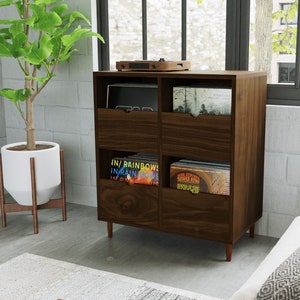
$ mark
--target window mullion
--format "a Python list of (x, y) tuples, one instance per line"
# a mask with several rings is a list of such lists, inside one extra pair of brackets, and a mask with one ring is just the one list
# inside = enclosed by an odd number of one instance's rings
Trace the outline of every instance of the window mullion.
[(109, 70), (110, 68), (109, 46), (109, 29), (108, 8), (108, 0), (97, 0), (96, 4), (97, 6), (97, 32), (102, 34), (101, 35), (103, 36), (105, 40), (105, 44), (101, 43), (103, 42), (98, 41), (98, 66), (99, 70)]
[(249, 46), (249, 37), (250, 15), (250, 0), (227, 0), (226, 30), (226, 70), (248, 70)]
[(299, 28), (300, 22), (300, 5), (298, 5), (298, 9), (297, 24), (297, 33), (296, 50), (296, 61), (295, 72), (296, 70), (295, 77), (295, 86), (298, 90), (300, 87), (300, 32)]
[(182, 0), (182, 13), (181, 17), (182, 31), (181, 33), (182, 37), (182, 49), (181, 58), (182, 60), (186, 60), (187, 54), (186, 48), (187, 44), (187, 33), (186, 35), (187, 29), (187, 5), (186, 0)]
[(143, 60), (147, 60), (148, 55), (147, 50), (148, 47), (147, 42), (147, 0), (142, 0), (142, 46), (143, 56)]

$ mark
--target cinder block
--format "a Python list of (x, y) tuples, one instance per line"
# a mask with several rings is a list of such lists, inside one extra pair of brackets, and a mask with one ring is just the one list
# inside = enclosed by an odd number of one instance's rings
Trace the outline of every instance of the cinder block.
[(64, 154), (65, 158), (75, 160), (81, 160), (80, 140), (80, 136), (77, 134), (59, 133), (55, 132), (54, 135), (54, 141), (59, 144), (62, 149), (64, 150)]
[(80, 139), (81, 157), (82, 161), (83, 160), (93, 161), (95, 165), (95, 140), (94, 135), (82, 135)]
[[(290, 185), (296, 186), (300, 187), (300, 152), (299, 155), (289, 155), (287, 159), (287, 183)], [(290, 187), (291, 189), (293, 188), (291, 187)]]
[(289, 153), (295, 154), (299, 154), (300, 156), (300, 126), (299, 122), (292, 122), (287, 120), (286, 122), (288, 125), (287, 132), (286, 130), (285, 134), (287, 138), (286, 143), (287, 143), (286, 150)]
[(70, 62), (70, 74), (71, 80), (76, 81), (91, 82), (92, 80), (93, 73), (92, 56), (85, 54), (87, 55), (78, 55), (74, 56), (72, 60)]
[(268, 230), (267, 232), (268, 226), (268, 214), (267, 212), (263, 212), (263, 216), (262, 217), (255, 225), (255, 234), (266, 236), (268, 235)]
[(50, 107), (49, 107), (48, 106), (45, 110), (45, 125), (48, 130), (52, 131), (68, 133), (80, 133), (81, 131), (81, 118), (82, 112), (79, 110), (75, 108)]
[(86, 135), (94, 135), (94, 111), (91, 109), (87, 109), (83, 110), (84, 109), (80, 110), (80, 124), (81, 134)]
[(286, 179), (286, 168), (287, 156), (284, 154), (273, 153), (267, 152), (265, 155), (264, 180), (271, 181), (277, 183), (281, 185)]
[(268, 236), (273, 237), (280, 238), (294, 219), (295, 217), (293, 216), (280, 214), (276, 214), (270, 213), (269, 216), (268, 232)]
[(78, 99), (77, 82), (68, 81), (62, 80), (64, 81), (53, 81), (48, 84), (39, 96), (38, 103), (41, 105), (53, 106), (66, 107), (78, 107), (78, 103), (79, 103)]
[(6, 128), (5, 115), (4, 104), (1, 97), (0, 98), (0, 138), (6, 137)]
[[(72, 184), (72, 196), (69, 202), (75, 203), (77, 204), (86, 205), (94, 207), (98, 206), (97, 205), (97, 198), (96, 187), (84, 186)], [(95, 219), (96, 217), (96, 209), (95, 211)]]
[(298, 188), (291, 186), (284, 182), (281, 184), (269, 182), (265, 183), (265, 187), (264, 200), (263, 204), (264, 206), (264, 211), (281, 214), (293, 215), (297, 212), (298, 208), (299, 194)]
[(288, 132), (289, 128), (288, 124), (281, 121), (273, 120), (268, 120), (267, 123), (265, 134), (265, 151), (274, 152), (279, 152), (281, 153), (286, 151), (287, 145)]
[(1, 147), (7, 144), (7, 142), (6, 137), (1, 137), (0, 140), (0, 147)]
[(78, 91), (79, 103), (79, 107), (82, 108), (93, 109), (94, 107), (93, 88), (93, 83), (91, 82), (79, 82), (78, 85)]
[(67, 154), (65, 157), (65, 171), (66, 181), (72, 184), (75, 184), (85, 186), (90, 186), (91, 182), (91, 177), (90, 179), (91, 174), (90, 167), (90, 163), (87, 161), (82, 161), (74, 159), (68, 159)]

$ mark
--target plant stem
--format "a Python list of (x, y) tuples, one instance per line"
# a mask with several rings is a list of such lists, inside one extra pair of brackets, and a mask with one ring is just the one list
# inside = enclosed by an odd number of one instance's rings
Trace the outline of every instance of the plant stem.
[[(34, 123), (33, 105), (33, 101), (35, 97), (34, 92), (34, 90), (32, 86), (32, 80), (25, 78), (25, 90), (30, 90), (30, 95), (27, 100), (26, 103), (26, 120), (27, 144), (27, 150), (35, 150), (36, 148), (35, 140)], [(29, 19), (28, 8), (30, 1), (26, 0), (23, 0), (24, 16), (24, 20)], [(30, 75), (31, 74), (31, 70), (30, 63), (26, 61), (25, 60), (24, 67), (26, 75)], [(29, 28), (25, 23), (24, 25), (24, 31), (27, 36), (29, 36)]]

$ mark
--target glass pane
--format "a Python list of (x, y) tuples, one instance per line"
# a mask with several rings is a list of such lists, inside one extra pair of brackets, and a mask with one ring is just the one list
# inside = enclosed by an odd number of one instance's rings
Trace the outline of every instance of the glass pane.
[(116, 61), (129, 60), (142, 60), (142, 6), (141, 1), (115, 0), (108, 1), (109, 9), (109, 35), (110, 51), (110, 63), (112, 71), (116, 69)]
[(191, 69), (208, 70), (225, 70), (225, 49), (226, 27), (226, 1), (222, 0), (187, 0), (187, 60), (191, 60)]
[(181, 0), (171, 0), (167, 1), (155, 0), (147, 0), (147, 23), (148, 31), (147, 35), (148, 51), (148, 60), (157, 60), (162, 57), (163, 59), (177, 61), (181, 59)]
[(298, 0), (294, 1), (280, 0), (251, 0), (251, 17), (249, 70), (262, 70), (268, 72), (268, 83), (277, 84), (293, 84), (295, 80), (296, 42), (297, 28), (297, 22)]

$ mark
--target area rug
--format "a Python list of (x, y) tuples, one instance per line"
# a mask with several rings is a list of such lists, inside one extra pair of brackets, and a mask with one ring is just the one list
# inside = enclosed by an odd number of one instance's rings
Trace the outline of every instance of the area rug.
[(11, 300), (31, 300), (35, 299), (42, 300), (118, 300), (211, 300), (217, 300), (217, 298), (207, 296), (180, 289), (170, 287), (109, 272), (94, 269), (66, 262), (26, 253), (5, 262), (0, 267), (0, 299)]

